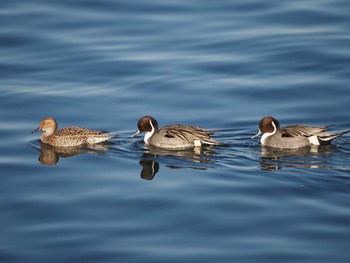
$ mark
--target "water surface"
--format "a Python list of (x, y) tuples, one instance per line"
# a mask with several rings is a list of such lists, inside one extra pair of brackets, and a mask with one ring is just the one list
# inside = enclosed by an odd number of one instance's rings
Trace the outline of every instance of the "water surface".
[[(106, 1), (68, 1), (21, 0), (0, 2), (0, 133), (1, 215), (0, 262), (271, 262), (349, 262), (350, 229), (349, 190), (350, 152), (349, 135), (336, 140), (333, 145), (310, 151), (294, 153), (266, 153), (257, 141), (249, 138), (256, 133), (260, 117), (273, 114), (283, 125), (294, 123), (314, 125), (334, 124), (333, 131), (350, 130), (348, 111), (350, 92), (349, 1), (295, 1), (288, 3), (277, 1), (165, 1), (149, 0), (136, 3), (122, 0)], [(139, 118), (146, 114), (154, 116), (161, 126), (173, 123), (189, 124), (222, 131), (214, 136), (228, 146), (204, 148), (200, 151), (164, 152), (145, 147), (141, 137), (130, 139)], [(40, 144), (38, 135), (30, 134), (46, 116), (56, 117), (60, 127), (73, 125), (110, 131), (118, 135), (105, 144), (68, 151), (59, 151)]]

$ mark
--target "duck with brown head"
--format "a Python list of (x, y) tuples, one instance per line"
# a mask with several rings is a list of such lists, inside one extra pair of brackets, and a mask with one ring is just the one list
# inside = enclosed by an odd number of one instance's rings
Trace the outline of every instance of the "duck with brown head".
[(324, 126), (291, 125), (281, 128), (279, 123), (274, 117), (270, 116), (266, 116), (261, 119), (259, 125), (259, 129), (258, 133), (251, 138), (254, 138), (262, 134), (261, 140), (260, 141), (262, 145), (277, 148), (284, 149), (282, 148), (291, 149), (313, 146), (323, 145), (328, 144), (334, 139), (349, 132), (350, 130), (341, 133), (333, 134), (328, 133), (327, 130), (332, 125)]
[(143, 116), (138, 122), (138, 129), (132, 137), (136, 136), (142, 132), (145, 132), (144, 140), (145, 144), (165, 149), (171, 149), (176, 150), (181, 149), (185, 149), (197, 147), (201, 147), (203, 145), (221, 145), (223, 144), (215, 140), (210, 137), (215, 132), (204, 129), (198, 127), (178, 124), (172, 125), (168, 125), (160, 129), (159, 129), (157, 121), (153, 117), (149, 116)]

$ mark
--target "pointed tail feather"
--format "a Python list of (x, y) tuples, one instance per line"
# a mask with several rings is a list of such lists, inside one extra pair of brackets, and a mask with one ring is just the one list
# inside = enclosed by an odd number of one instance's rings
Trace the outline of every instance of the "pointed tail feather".
[(350, 130), (346, 130), (348, 131), (340, 132), (342, 133), (333, 134), (325, 136), (322, 136), (318, 137), (320, 142), (322, 145), (329, 144), (332, 140), (345, 134), (350, 132)]

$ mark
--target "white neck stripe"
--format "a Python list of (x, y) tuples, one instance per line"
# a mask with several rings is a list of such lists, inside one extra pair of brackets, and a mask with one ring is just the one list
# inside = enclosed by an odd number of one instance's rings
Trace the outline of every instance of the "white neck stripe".
[(273, 135), (277, 132), (277, 128), (274, 122), (272, 120), (272, 126), (274, 127), (274, 131), (270, 133), (264, 133), (263, 136), (262, 136), (260, 141), (262, 145), (265, 145), (265, 142), (267, 138)]
[(277, 128), (273, 120), (272, 123), (272, 124), (274, 128), (274, 130), (271, 135), (275, 134), (277, 130)]
[(151, 120), (149, 121), (152, 128), (152, 130), (146, 133), (144, 138), (144, 142), (147, 144), (148, 144), (150, 139), (153, 135), (155, 131), (155, 129), (153, 125)]

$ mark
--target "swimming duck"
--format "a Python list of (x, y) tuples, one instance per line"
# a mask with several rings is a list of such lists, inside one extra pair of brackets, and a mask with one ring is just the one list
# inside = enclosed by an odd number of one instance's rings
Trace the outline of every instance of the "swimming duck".
[(266, 116), (261, 119), (259, 125), (259, 131), (253, 138), (262, 134), (261, 140), (260, 141), (262, 145), (277, 148), (284, 149), (282, 148), (291, 149), (297, 148), (308, 147), (314, 145), (324, 145), (329, 144), (332, 140), (349, 132), (350, 130), (341, 133), (333, 134), (328, 133), (327, 130), (332, 125), (322, 126), (291, 125), (283, 127), (285, 128), (280, 128), (280, 124), (274, 117), (270, 116)]
[(203, 145), (221, 145), (223, 144), (211, 138), (210, 135), (214, 134), (215, 132), (193, 126), (181, 125), (182, 124), (169, 125), (162, 127), (164, 128), (159, 129), (157, 121), (153, 117), (149, 116), (143, 116), (138, 122), (138, 129), (132, 137), (136, 136), (142, 132), (145, 132), (144, 140), (145, 144), (165, 149), (174, 149), (172, 150), (191, 148), (196, 147), (200, 147)]
[(43, 119), (40, 123), (39, 127), (31, 133), (35, 133), (40, 131), (44, 131), (40, 138), (42, 142), (53, 146), (62, 147), (71, 147), (83, 145), (88, 144), (94, 144), (102, 142), (107, 140), (112, 137), (112, 136), (104, 132), (96, 130), (92, 130), (73, 126), (63, 128), (57, 131), (57, 123), (55, 119), (51, 117)]

